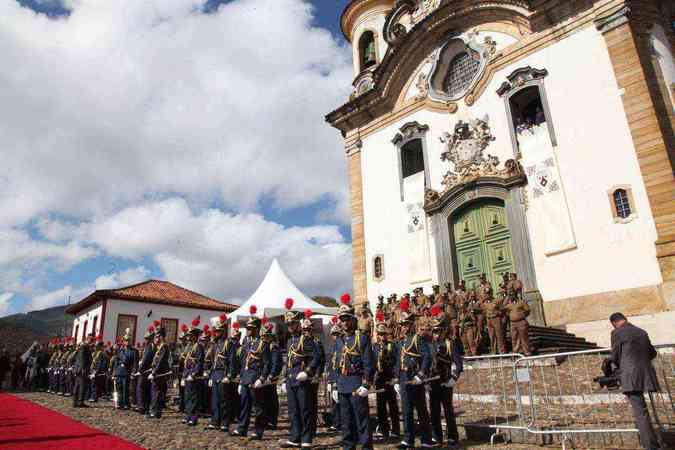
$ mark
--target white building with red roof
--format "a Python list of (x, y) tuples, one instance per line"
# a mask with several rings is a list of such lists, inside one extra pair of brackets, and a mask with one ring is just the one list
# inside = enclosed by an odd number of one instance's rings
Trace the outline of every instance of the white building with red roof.
[(157, 320), (166, 329), (168, 342), (175, 342), (181, 324), (190, 324), (194, 318), (199, 317), (202, 324), (208, 324), (212, 318), (235, 311), (237, 305), (228, 304), (165, 281), (151, 279), (144, 282), (121, 288), (98, 290), (67, 308), (66, 313), (75, 316), (71, 335), (79, 342), (90, 333), (103, 336), (103, 340), (113, 342), (124, 335), (128, 327), (135, 343), (142, 341), (145, 331)]

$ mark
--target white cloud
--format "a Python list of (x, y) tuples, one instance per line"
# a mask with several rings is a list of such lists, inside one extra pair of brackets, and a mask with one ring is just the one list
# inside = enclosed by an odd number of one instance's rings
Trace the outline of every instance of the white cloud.
[[(327, 30), (312, 27), (312, 5), (302, 0), (237, 0), (221, 6), (214, 15), (196, 13), (197, 0), (115, 1), (81, 0), (71, 3), (72, 14), (54, 21), (9, 1), (0, 3), (0, 52), (3, 63), (0, 79), (0, 141), (4, 161), (0, 168), (0, 221), (13, 226), (49, 212), (87, 218), (92, 214), (106, 214), (160, 192), (180, 193), (199, 203), (218, 198), (231, 208), (251, 210), (263, 194), (282, 209), (309, 204), (327, 196), (337, 201), (338, 218), (346, 222), (346, 168), (339, 133), (324, 123), (323, 115), (342, 102), (349, 90), (351, 75), (348, 50), (338, 45)], [(66, 230), (44, 229), (50, 236), (67, 235)]]
[(124, 271), (99, 276), (95, 281), (95, 289), (111, 289), (131, 285), (146, 280), (150, 274), (149, 270), (142, 266), (128, 269)]
[(86, 225), (91, 241), (113, 256), (135, 259), (151, 255), (167, 279), (178, 284), (221, 299), (244, 298), (253, 291), (264, 275), (273, 258), (278, 258), (288, 273), (308, 295), (325, 294), (334, 295), (350, 286), (351, 246), (343, 237), (336, 226), (287, 227), (271, 222), (256, 214), (228, 214), (214, 208), (196, 213), (190, 210), (185, 200), (175, 198), (131, 207), (103, 221)]
[(72, 298), (73, 293), (73, 289), (69, 284), (59, 289), (36, 296), (31, 299), (31, 301), (24, 306), (24, 311), (31, 311), (44, 309), (59, 305), (65, 305), (69, 296)]
[(1, 294), (0, 295), (0, 317), (2, 317), (8, 314), (11, 306), (10, 302), (13, 297), (14, 297), (14, 293), (12, 292), (6, 292)]

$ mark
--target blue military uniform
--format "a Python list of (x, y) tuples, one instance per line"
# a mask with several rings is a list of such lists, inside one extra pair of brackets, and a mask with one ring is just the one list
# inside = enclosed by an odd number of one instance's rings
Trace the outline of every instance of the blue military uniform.
[(155, 353), (154, 345), (150, 342), (146, 342), (138, 366), (136, 374), (136, 384), (137, 394), (136, 392), (137, 409), (139, 413), (144, 414), (148, 413), (151, 397), (151, 384), (148, 376), (152, 370), (151, 366)]
[(282, 370), (283, 362), (283, 358), (281, 349), (275, 338), (270, 344), (270, 360), (271, 364), (270, 373), (268, 378), (268, 382), (264, 388), (264, 398), (266, 399), (267, 413), (267, 422), (270, 429), (276, 429), (278, 423), (279, 409), (279, 399), (277, 389), (277, 382)]
[[(286, 384), (288, 403), (288, 411), (290, 423), (289, 442), (299, 444), (311, 445), (313, 437), (312, 397), (311, 378), (315, 376), (319, 368), (320, 362), (320, 355), (316, 343), (311, 336), (303, 335), (292, 336), (287, 343), (288, 352), (287, 357)], [(308, 377), (306, 381), (298, 381), (297, 376), (304, 371)]]
[(190, 344), (190, 348), (186, 356), (182, 382), (180, 383), (184, 383), (185, 407), (185, 417), (184, 422), (192, 426), (196, 425), (198, 420), (198, 414), (197, 410), (198, 406), (198, 380), (203, 371), (205, 354), (203, 345), (197, 341), (196, 343)]
[(86, 394), (86, 388), (88, 384), (88, 377), (92, 359), (91, 349), (87, 343), (81, 343), (78, 348), (75, 354), (73, 364), (74, 387), (73, 394), (73, 406), (76, 407), (84, 406), (84, 402)]
[(463, 370), (462, 353), (462, 345), (456, 339), (438, 339), (431, 344), (434, 358), (431, 376), (440, 378), (431, 382), (430, 403), (430, 410), (432, 430), (432, 438), (435, 443), (443, 443), (443, 436), (441, 418), (441, 408), (442, 406), (447, 426), (447, 440), (457, 442), (459, 438), (452, 401), (453, 389), (448, 383), (455, 380)]
[[(331, 386), (333, 391), (338, 388), (336, 384), (338, 376), (338, 369), (336, 365), (337, 359), (337, 347), (338, 343), (337, 341), (341, 339), (341, 336), (336, 336), (332, 348), (332, 352), (327, 369), (327, 381)], [(330, 401), (332, 405), (331, 415), (332, 423), (330, 429), (341, 430), (341, 413), (339, 401), (334, 401), (331, 397)]]
[(393, 342), (388, 342), (384, 343), (378, 343), (373, 345), (373, 355), (376, 367), (375, 382), (375, 387), (377, 391), (383, 390), (383, 392), (378, 392), (376, 396), (378, 433), (382, 438), (386, 439), (392, 434), (397, 436), (400, 435), (400, 416), (397, 398), (392, 381), (395, 378), (396, 366), (399, 350), (397, 344)]
[(114, 387), (117, 391), (118, 398), (117, 407), (121, 409), (129, 409), (129, 382), (135, 362), (137, 354), (132, 346), (128, 345), (118, 351), (117, 357), (114, 362), (112, 369), (114, 380)]
[(229, 364), (226, 358), (226, 353), (223, 348), (227, 345), (227, 340), (223, 335), (212, 344), (211, 350), (213, 357), (209, 374), (209, 384), (211, 387), (211, 421), (208, 428), (213, 429), (220, 428), (222, 423), (224, 422), (222, 412), (223, 402), (222, 395), (223, 397), (222, 381), (225, 377), (225, 372)]
[(342, 416), (342, 428), (343, 434), (342, 445), (343, 449), (353, 449), (358, 443), (365, 448), (372, 448), (372, 435), (370, 430), (368, 397), (361, 397), (354, 392), (361, 387), (369, 388), (372, 383), (375, 371), (371, 345), (369, 337), (357, 331), (352, 334), (345, 334), (342, 339), (337, 341), (336, 349), (337, 359), (336, 364), (338, 368), (337, 385), (339, 399)]
[(97, 402), (99, 397), (104, 393), (106, 379), (106, 375), (108, 368), (108, 364), (109, 362), (107, 356), (103, 350), (101, 348), (97, 349), (92, 358), (91, 370), (91, 374), (93, 377), (91, 381), (90, 394), (90, 401)]
[(399, 355), (397, 367), (403, 413), (404, 439), (401, 446), (406, 445), (412, 449), (415, 444), (415, 435), (414, 410), (419, 418), (422, 446), (432, 446), (429, 414), (426, 405), (425, 388), (423, 384), (414, 384), (429, 377), (432, 361), (429, 345), (422, 337), (416, 334), (410, 334), (402, 339), (399, 345)]
[(150, 375), (152, 376), (151, 385), (150, 417), (160, 419), (162, 411), (165, 405), (165, 400), (168, 384), (169, 377), (172, 373), (170, 365), (170, 350), (167, 344), (162, 342), (156, 350), (151, 365), (151, 371)]
[(313, 437), (316, 437), (317, 430), (319, 389), (320, 381), (325, 371), (326, 365), (326, 356), (323, 344), (321, 340), (317, 335), (313, 337), (319, 356), (319, 365), (316, 373), (312, 380), (311, 386), (312, 404), (312, 433)]
[(269, 344), (259, 337), (250, 337), (245, 340), (241, 350), (241, 359), (242, 365), (241, 369), (240, 392), (240, 412), (238, 420), (237, 434), (246, 437), (250, 423), (251, 415), (255, 415), (255, 421), (254, 425), (256, 438), (262, 438), (265, 429), (266, 419), (262, 406), (263, 402), (262, 393), (262, 389), (254, 389), (253, 386), (257, 380), (263, 380), (269, 376), (271, 366), (271, 362)]

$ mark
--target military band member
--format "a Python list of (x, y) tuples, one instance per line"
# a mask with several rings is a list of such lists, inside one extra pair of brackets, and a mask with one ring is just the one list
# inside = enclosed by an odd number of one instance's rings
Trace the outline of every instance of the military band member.
[(51, 356), (49, 362), (49, 387), (47, 392), (52, 393), (57, 393), (58, 389), (58, 376), (57, 372), (58, 368), (58, 361), (62, 353), (62, 348), (59, 338), (54, 338), (54, 351)]
[(126, 329), (122, 344), (118, 352), (117, 357), (112, 366), (114, 379), (114, 388), (117, 393), (117, 407), (120, 409), (129, 409), (129, 394), (130, 388), (129, 383), (131, 374), (133, 373), (133, 369), (136, 364), (137, 354), (131, 341), (130, 329)]
[(337, 358), (337, 349), (338, 341), (342, 338), (343, 332), (337, 320), (337, 315), (331, 318), (332, 325), (330, 333), (333, 340), (330, 356), (328, 360), (327, 371), (327, 390), (330, 398), (331, 412), (331, 422), (327, 429), (330, 431), (334, 431), (341, 430), (341, 413), (336, 383), (338, 375)]
[(357, 328), (357, 320), (348, 294), (343, 294), (338, 314), (338, 318), (344, 333), (342, 339), (338, 340), (336, 348), (337, 358), (336, 364), (339, 369), (337, 380), (337, 387), (342, 417), (342, 449), (354, 449), (358, 443), (365, 449), (372, 449), (372, 437), (369, 420), (369, 410), (368, 399), (369, 391), (374, 375), (374, 363), (370, 341), (370, 336), (362, 333)]
[(397, 346), (391, 339), (391, 333), (385, 322), (381, 320), (376, 324), (377, 341), (373, 346), (373, 354), (376, 369), (374, 380), (376, 392), (377, 420), (377, 429), (373, 437), (386, 440), (390, 437), (400, 438), (400, 418), (398, 404), (393, 384), (394, 373), (396, 369), (397, 354), (398, 350)]
[(414, 419), (414, 414), (416, 410), (419, 421), (422, 447), (432, 447), (430, 421), (426, 403), (424, 382), (429, 376), (432, 361), (428, 345), (424, 338), (416, 333), (414, 327), (415, 317), (409, 310), (409, 305), (404, 298), (401, 302), (401, 325), (402, 337), (399, 347), (399, 355), (397, 363), (397, 368), (399, 383), (395, 385), (395, 389), (401, 398), (403, 413), (404, 437), (399, 446), (401, 449), (414, 448), (416, 433)]
[(95, 402), (104, 394), (108, 367), (108, 359), (104, 350), (104, 344), (101, 335), (96, 338), (95, 351), (92, 357), (92, 361), (90, 369), (90, 401)]
[(72, 369), (74, 379), (73, 402), (73, 407), (84, 407), (86, 406), (84, 402), (86, 393), (86, 389), (89, 380), (88, 376), (91, 365), (92, 359), (91, 349), (89, 344), (93, 339), (93, 335), (88, 335), (87, 340), (80, 343), (74, 355), (74, 359)]
[(133, 364), (130, 372), (129, 379), (130, 401), (130, 405), (132, 409), (137, 410), (139, 405), (138, 388), (139, 382), (139, 378), (135, 375), (138, 371), (138, 369), (143, 351), (140, 343), (136, 343), (136, 345), (131, 347), (134, 353)]
[(525, 300), (516, 298), (514, 292), (510, 291), (507, 295), (507, 302), (504, 308), (507, 312), (510, 323), (512, 346), (513, 353), (521, 353), (527, 356), (531, 355), (528, 332), (529, 330), (529, 324), (526, 318), (530, 315), (530, 310), (529, 306)]
[(227, 377), (222, 381), (223, 389), (223, 420), (227, 420), (220, 429), (229, 433), (229, 425), (236, 422), (238, 418), (240, 410), (240, 397), (238, 391), (238, 378), (241, 371), (241, 332), (239, 322), (234, 322), (231, 327), (230, 335), (227, 341), (227, 347), (223, 351), (226, 356), (225, 359), (229, 365), (225, 372)]
[(193, 319), (188, 335), (189, 343), (189, 349), (185, 359), (185, 367), (183, 372), (181, 381), (184, 385), (185, 391), (185, 417), (182, 421), (189, 426), (196, 426), (198, 421), (198, 387), (197, 382), (203, 371), (205, 351), (203, 346), (199, 341), (199, 337), (201, 330), (199, 327), (200, 319)]
[(460, 439), (457, 428), (453, 406), (453, 388), (463, 369), (461, 344), (450, 333), (447, 322), (443, 316), (434, 311), (432, 313), (436, 318), (433, 323), (433, 338), (431, 350), (434, 356), (431, 377), (435, 379), (430, 382), (431, 389), (429, 397), (430, 401), (430, 413), (432, 429), (432, 441), (434, 445), (442, 445), (444, 441), (441, 418), (441, 408), (443, 409), (447, 430), (447, 447), (454, 447)]
[(198, 396), (198, 406), (197, 410), (200, 415), (209, 415), (208, 405), (211, 391), (208, 382), (212, 365), (214, 359), (212, 341), (212, 331), (207, 323), (205, 324), (202, 332), (199, 338), (199, 341), (204, 348), (204, 358), (203, 373), (197, 378)]
[(229, 366), (224, 350), (228, 341), (225, 335), (225, 331), (227, 326), (227, 316), (223, 314), (219, 316), (217, 324), (213, 327), (213, 336), (214, 340), (208, 353), (212, 353), (211, 357), (212, 361), (208, 375), (208, 385), (211, 390), (211, 406), (210, 423), (204, 428), (207, 430), (219, 430), (225, 422), (223, 419), (223, 380), (226, 376), (226, 370)]
[[(492, 297), (491, 289), (483, 283), (479, 288), (479, 300), (481, 300), (481, 305), (487, 324), (488, 334), (490, 341), (491, 354), (501, 354), (506, 353), (506, 349), (503, 324), (503, 312), (502, 303), (498, 300)], [(484, 277), (480, 283), (485, 282)]]
[(270, 362), (271, 366), (269, 375), (263, 388), (263, 397), (265, 400), (267, 419), (267, 428), (273, 431), (277, 429), (280, 407), (277, 386), (283, 367), (283, 356), (275, 331), (274, 324), (270, 322), (263, 325), (263, 338), (268, 344), (270, 348)]
[[(300, 447), (311, 448), (313, 439), (312, 414), (311, 378), (315, 376), (320, 363), (319, 352), (313, 339), (302, 332), (301, 323), (304, 319), (302, 314), (296, 311), (292, 311), (293, 299), (287, 299), (285, 303), (286, 312), (284, 317), (290, 337), (287, 343), (287, 349), (286, 386), (290, 427), (288, 439), (283, 447)], [(309, 323), (311, 328), (311, 321), (306, 318)]]
[(164, 328), (160, 326), (155, 332), (154, 341), (154, 346), (155, 350), (150, 367), (150, 372), (147, 378), (149, 383), (151, 383), (151, 400), (149, 410), (149, 418), (161, 419), (162, 411), (165, 406), (165, 400), (169, 378), (172, 373), (170, 365), (170, 350), (166, 340), (166, 332)]
[(259, 335), (261, 324), (260, 319), (255, 316), (257, 309), (253, 304), (250, 309), (251, 316), (246, 325), (247, 336), (241, 350), (241, 359), (242, 363), (239, 388), (240, 400), (240, 411), (237, 429), (232, 434), (236, 436), (247, 437), (252, 414), (254, 418), (254, 434), (249, 440), (262, 440), (266, 425), (263, 403), (263, 393), (260, 389), (263, 385), (265, 379), (269, 376), (271, 365), (269, 346)]
[(315, 374), (310, 380), (312, 415), (312, 432), (313, 438), (316, 437), (318, 421), (319, 403), (319, 385), (324, 373), (326, 365), (326, 357), (323, 343), (318, 335), (314, 335), (314, 328), (310, 319), (311, 311), (307, 310), (310, 314), (301, 322), (302, 333), (314, 341), (316, 350), (318, 354), (319, 363)]
[(188, 338), (189, 328), (186, 324), (182, 324), (180, 333), (178, 338), (179, 340), (179, 346), (176, 350), (178, 355), (177, 360), (177, 366), (175, 369), (175, 376), (177, 381), (178, 387), (179, 399), (178, 412), (184, 413), (185, 409), (185, 400), (184, 383), (180, 383), (185, 366), (185, 359), (189, 350)]
[[(155, 324), (148, 327), (144, 337), (144, 345), (142, 355), (140, 359), (136, 373), (135, 372), (137, 394), (136, 395), (137, 405), (136, 403), (137, 411), (141, 414), (149, 414), (149, 409), (151, 397), (151, 383), (148, 376), (152, 370), (151, 366), (155, 353), (155, 347), (153, 343), (155, 332)], [(159, 325), (159, 320), (154, 323)]]
[(74, 376), (73, 372), (76, 353), (75, 338), (69, 338), (68, 351), (64, 363), (64, 371), (65, 387), (64, 396), (72, 396), (74, 389)]

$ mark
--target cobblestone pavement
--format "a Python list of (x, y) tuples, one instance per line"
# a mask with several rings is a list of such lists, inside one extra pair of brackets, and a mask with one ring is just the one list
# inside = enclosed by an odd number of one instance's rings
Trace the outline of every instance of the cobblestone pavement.
[[(182, 415), (172, 408), (168, 409), (159, 421), (145, 418), (132, 411), (115, 411), (109, 401), (103, 401), (96, 404), (89, 403), (90, 408), (71, 408), (72, 398), (37, 392), (39, 393), (21, 393), (17, 395), (94, 427), (118, 436), (152, 450), (189, 449), (243, 449), (258, 448), (275, 449), (280, 447), (280, 443), (287, 438), (288, 423), (283, 410), (281, 416), (278, 430), (266, 432), (263, 441), (248, 442), (244, 439), (231, 437), (220, 431), (204, 431), (202, 427), (208, 423), (208, 419), (201, 419), (197, 427), (191, 427), (181, 424)], [(496, 448), (508, 450), (551, 449), (560, 448), (554, 446), (544, 447), (522, 444), (497, 444), (494, 448), (488, 445), (462, 441), (461, 449), (481, 449)], [(320, 449), (337, 449), (338, 435), (326, 433), (325, 429), (320, 428), (318, 437), (315, 443)], [(378, 449), (395, 449), (398, 442), (376, 443)]]

